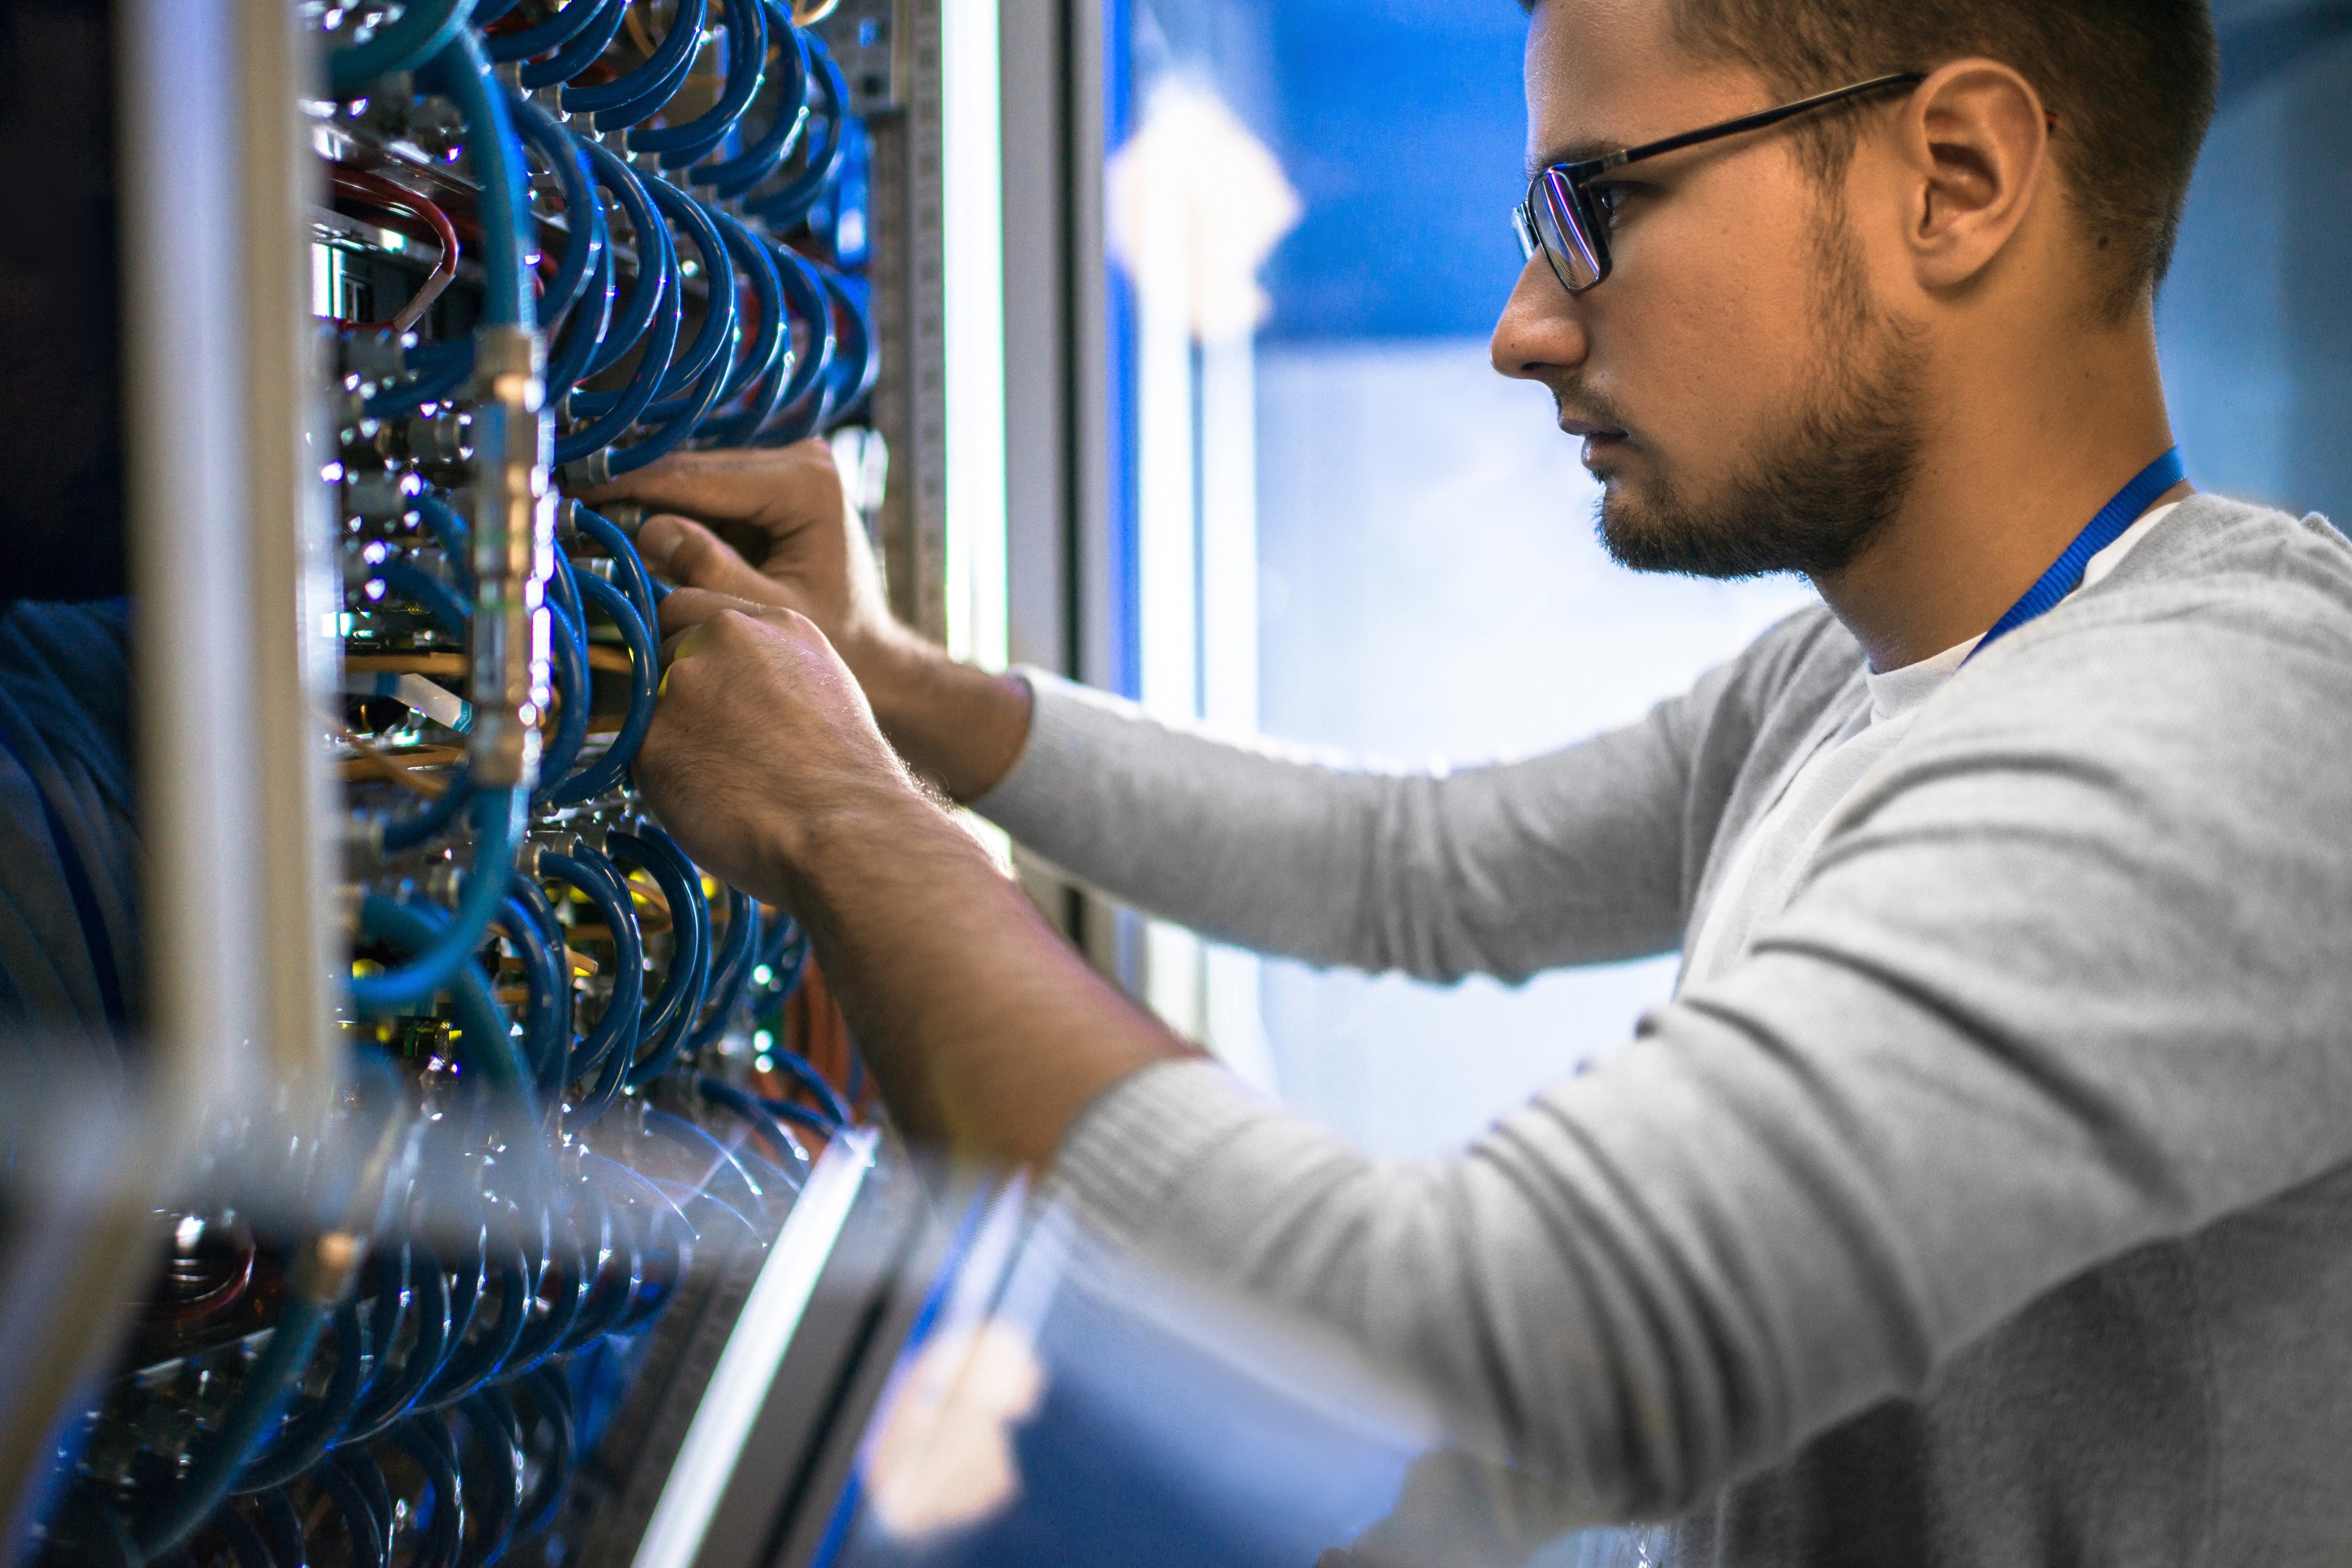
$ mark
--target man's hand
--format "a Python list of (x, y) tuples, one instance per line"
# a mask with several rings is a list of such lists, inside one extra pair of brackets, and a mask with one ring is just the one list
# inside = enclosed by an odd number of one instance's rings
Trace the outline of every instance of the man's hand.
[(794, 888), (810, 858), (808, 837), (847, 815), (908, 811), (938, 815), (882, 735), (857, 682), (813, 621), (797, 612), (690, 587), (671, 593), (660, 607), (666, 663), (661, 700), (634, 766), (646, 801), (695, 861), (726, 881), (773, 902), (793, 903)]
[(1049, 1163), (1069, 1125), (1096, 1094), (1145, 1065), (1184, 1053), (1181, 1045), (1094, 973), (959, 826), (922, 791), (885, 741), (855, 679), (813, 621), (793, 610), (691, 588), (674, 591), (661, 606), (667, 667), (656, 718), (634, 766), (653, 811), (698, 863), (742, 889), (791, 909), (806, 925), (885, 1096), (906, 1131), (982, 1159)]
[(1030, 698), (1025, 683), (958, 665), (891, 616), (869, 541), (824, 441), (812, 439), (782, 449), (749, 448), (676, 454), (581, 498), (591, 506), (625, 500), (658, 510), (643, 524), (636, 542), (648, 567), (673, 582), (769, 609), (795, 612), (820, 631), (864, 688), (883, 729), (909, 762), (959, 800), (977, 799), (1000, 781), (1017, 761), (1027, 734)]

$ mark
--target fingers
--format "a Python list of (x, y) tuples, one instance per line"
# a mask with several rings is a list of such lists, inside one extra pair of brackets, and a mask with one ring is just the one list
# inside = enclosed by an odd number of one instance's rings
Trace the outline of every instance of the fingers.
[(713, 591), (750, 601), (779, 602), (779, 586), (706, 527), (684, 518), (664, 513), (646, 520), (635, 541), (646, 565), (678, 585)]
[(581, 494), (579, 499), (590, 506), (629, 500), (650, 509), (688, 514), (712, 522), (753, 523), (785, 513), (806, 502), (804, 493), (814, 485), (839, 486), (828, 445), (814, 438), (785, 448), (735, 448), (671, 454), (649, 466)]
[(679, 635), (733, 610), (756, 617), (774, 608), (731, 595), (696, 587), (681, 587), (669, 594), (659, 605), (659, 627), (667, 645)]

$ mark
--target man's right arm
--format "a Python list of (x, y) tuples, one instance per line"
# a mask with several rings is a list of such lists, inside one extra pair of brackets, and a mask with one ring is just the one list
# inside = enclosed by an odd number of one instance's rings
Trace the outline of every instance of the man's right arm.
[(673, 514), (650, 517), (639, 536), (650, 565), (679, 583), (798, 611), (818, 625), (864, 687), (880, 727), (915, 770), (1079, 881), (1223, 942), (1312, 961), (1446, 981), (1476, 972), (1516, 979), (1549, 968), (1668, 952), (1680, 941), (1696, 862), (1694, 835), (1709, 829), (1708, 782), (1693, 770), (1703, 735), (1738, 719), (1756, 683), (1721, 673), (1637, 724), (1530, 762), (1465, 771), (1375, 772), (1288, 749), (1160, 723), (1130, 704), (1046, 676), (1000, 676), (957, 663), (890, 616), (869, 547), (821, 442), (779, 451), (695, 454), (668, 459), (586, 500), (627, 500)]

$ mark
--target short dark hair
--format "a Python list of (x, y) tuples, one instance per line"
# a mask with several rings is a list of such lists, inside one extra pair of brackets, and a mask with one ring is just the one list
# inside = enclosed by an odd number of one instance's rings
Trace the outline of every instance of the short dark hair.
[[(1699, 59), (1747, 63), (1788, 99), (1904, 69), (1927, 71), (1968, 56), (1997, 59), (2023, 74), (2060, 119), (2053, 153), (2089, 241), (2099, 251), (2110, 312), (2119, 317), (2154, 291), (2168, 268), (2195, 163), (2213, 113), (2219, 70), (2218, 47), (2209, 0), (1671, 0), (1677, 39)], [(1810, 162), (1825, 178), (1846, 167), (1857, 141), (1854, 117), (1833, 113), (1813, 118), (1803, 132)]]

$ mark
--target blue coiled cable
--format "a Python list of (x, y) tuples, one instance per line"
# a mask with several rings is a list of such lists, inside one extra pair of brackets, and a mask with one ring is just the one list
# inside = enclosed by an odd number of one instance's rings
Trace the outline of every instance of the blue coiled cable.
[(709, 907), (701, 893), (699, 874), (667, 834), (648, 823), (640, 834), (608, 833), (605, 850), (616, 863), (647, 872), (661, 889), (670, 910), (673, 950), (662, 987), (648, 1004), (641, 1038), (641, 1055), (629, 1070), (628, 1086), (639, 1088), (666, 1071), (674, 1063), (704, 1000), (711, 958)]
[(362, 1378), (362, 1332), (355, 1302), (344, 1302), (330, 1319), (335, 1342), (335, 1354), (328, 1384), (321, 1396), (292, 1413), (241, 1468), (231, 1488), (234, 1492), (257, 1491), (288, 1483), (317, 1462), (339, 1436), (358, 1404)]
[(534, 806), (544, 806), (577, 759), (589, 732), (593, 690), (584, 642), (572, 611), (561, 603), (551, 602), (547, 606), (551, 619), (550, 647), (562, 703), (554, 735), (549, 742), (541, 760), (541, 784), (533, 797)]
[(764, 77), (767, 50), (767, 15), (763, 0), (725, 0), (728, 69), (720, 94), (709, 110), (683, 124), (630, 131), (627, 144), (634, 153), (658, 153), (661, 167), (674, 169), (694, 164), (719, 144), (739, 121), (759, 90)]
[(760, 914), (758, 902), (741, 891), (730, 888), (726, 890), (729, 914), (725, 944), (714, 962), (709, 987), (709, 1016), (693, 1026), (683, 1046), (684, 1054), (691, 1058), (722, 1037), (739, 1007), (754, 965), (753, 960), (759, 945)]
[(571, 502), (571, 515), (577, 530), (604, 550), (614, 562), (625, 594), (650, 631), (658, 627), (658, 608), (652, 581), (635, 545), (617, 525), (577, 502)]
[[(765, 381), (778, 366), (789, 345), (790, 322), (776, 260), (766, 244), (730, 214), (713, 213), (714, 219), (737, 266), (751, 279), (759, 315), (758, 331), (741, 338), (741, 348), (717, 397), (721, 405), (732, 401), (756, 382)], [(710, 434), (708, 422), (698, 434)]]
[(605, 149), (587, 143), (598, 181), (615, 194), (635, 231), (639, 278), (587, 366), (591, 376), (613, 366), (633, 345), (642, 319), (650, 325), (642, 357), (627, 385), (617, 394), (574, 393), (571, 405), (590, 418), (590, 423), (558, 438), (554, 455), (559, 466), (587, 458), (626, 433), (658, 393), (675, 351), (683, 313), (677, 259), (667, 229), (635, 176)]
[(721, 447), (743, 445), (769, 431), (779, 411), (801, 406), (802, 414), (786, 419), (784, 430), (798, 429), (785, 439), (798, 440), (814, 432), (824, 404), (809, 395), (823, 378), (835, 355), (836, 344), (830, 300), (814, 266), (786, 247), (767, 246), (785, 298), (787, 319), (800, 322), (805, 330), (805, 345), (790, 358), (781, 358), (741, 411), (715, 422), (703, 433)]
[[(415, 497), (414, 505), (420, 521), (438, 544), (461, 592), (470, 594), (472, 587), (470, 555), (470, 529), (465, 521), (444, 500), (429, 492)], [(461, 637), (466, 630), (462, 613), (454, 629)]]
[(764, 0), (770, 29), (778, 41), (780, 74), (775, 79), (775, 109), (767, 127), (732, 157), (692, 170), (690, 177), (695, 184), (711, 185), (715, 198), (729, 201), (754, 188), (772, 174), (793, 151), (810, 118), (809, 102), (811, 63), (807, 38), (793, 23), (789, 8), (777, 0)]
[(367, 1440), (404, 1416), (437, 1369), (446, 1353), (451, 1334), (451, 1302), (448, 1281), (438, 1262), (420, 1243), (404, 1244), (411, 1309), (418, 1326), (415, 1337), (396, 1372), (380, 1380), (364, 1394), (350, 1426), (350, 1440)]
[(372, 418), (393, 419), (426, 403), (441, 401), (454, 394), (472, 374), (473, 353), (471, 340), (424, 342), (406, 352), (412, 380), (382, 388), (366, 399), (366, 412)]
[(346, 1466), (342, 1456), (337, 1455), (314, 1468), (311, 1475), (341, 1517), (351, 1544), (350, 1568), (385, 1568), (391, 1521), (381, 1518), (375, 1506)]
[[(525, 61), (560, 48), (573, 39), (610, 5), (610, 0), (572, 0), (546, 21), (514, 32), (485, 37), (485, 51), (490, 59), (500, 64)], [(507, 0), (507, 9), (514, 0)]]
[(522, 1052), (543, 1103), (553, 1103), (565, 1083), (572, 1042), (569, 1030), (570, 978), (568, 960), (562, 956), (560, 940), (552, 946), (532, 907), (520, 890), (527, 885), (520, 879), (495, 925), (514, 945), (521, 961), (527, 997), (520, 1017), (523, 1029)]
[[(587, 367), (587, 375), (595, 376), (612, 368), (651, 327), (665, 295), (675, 292), (675, 253), (666, 227), (635, 173), (605, 148), (590, 141), (579, 144), (587, 156), (592, 179), (612, 194), (635, 237), (637, 273), (628, 294), (615, 307), (611, 327)], [(656, 372), (667, 367), (666, 352)]]
[(658, 694), (658, 648), (644, 621), (621, 591), (591, 574), (577, 577), (576, 584), (584, 606), (609, 618), (621, 632), (631, 657), (630, 707), (606, 751), (548, 793), (547, 804), (559, 806), (583, 803), (604, 794), (620, 783), (652, 722)]
[(391, 1441), (420, 1468), (432, 1490), (431, 1500), (416, 1510), (425, 1515), (416, 1557), (409, 1568), (458, 1568), (462, 1557), (464, 1512), (462, 1486), (454, 1459), (427, 1430), (426, 1424), (440, 1421), (438, 1415), (428, 1415), (404, 1425), (391, 1435)]
[(301, 1292), (289, 1293), (267, 1346), (247, 1372), (227, 1410), (213, 1427), (194, 1464), (159, 1507), (132, 1522), (131, 1535), (141, 1558), (150, 1562), (183, 1542), (227, 1496), (240, 1469), (278, 1423), (295, 1393), (335, 1309)]
[(682, 85), (698, 52), (708, 8), (706, 0), (678, 0), (669, 31), (642, 64), (608, 82), (565, 89), (562, 101), (567, 112), (594, 114), (595, 130), (607, 132), (626, 128), (657, 110)]
[(788, 232), (807, 216), (836, 174), (846, 148), (845, 130), (848, 100), (848, 89), (839, 67), (821, 41), (804, 35), (809, 58), (811, 98), (823, 100), (821, 105), (812, 103), (811, 111), (824, 122), (819, 139), (803, 148), (803, 167), (772, 192), (748, 195), (742, 203), (745, 211), (767, 223), (775, 233)]
[(605, 1067), (617, 1052), (624, 1061), (634, 1056), (644, 1000), (644, 958), (641, 935), (625, 880), (608, 859), (583, 844), (573, 855), (541, 853), (541, 873), (583, 893), (605, 922), (615, 950), (612, 994), (596, 1026), (581, 1039), (566, 1075), (571, 1081), (584, 1079)]
[[(514, 789), (478, 792), (472, 812), (477, 837), (474, 858), (455, 911), (430, 942), (410, 947), (416, 955), (412, 963), (377, 975), (353, 977), (349, 984), (353, 1005), (362, 1013), (380, 1015), (421, 1004), (461, 978), (504, 900), (516, 846), (520, 837), (524, 803)], [(369, 901), (416, 920), (424, 917), (379, 897)], [(400, 944), (406, 941), (396, 930), (386, 930), (382, 939)], [(519, 1072), (516, 1083), (495, 1082), (497, 1088), (528, 1088)], [(493, 1067), (493, 1079), (504, 1077), (504, 1068)]]
[(568, 230), (565, 249), (540, 300), (541, 321), (552, 323), (573, 307), (589, 283), (593, 261), (605, 244), (600, 212), (578, 143), (539, 106), (509, 88), (507, 103), (522, 135), (539, 150), (559, 179)]
[(705, 1076), (698, 1079), (698, 1091), (702, 1099), (750, 1121), (779, 1150), (784, 1152), (797, 1168), (797, 1179), (804, 1181), (812, 1164), (807, 1152), (780, 1117), (757, 1097), (715, 1078)]
[(523, 65), (519, 75), (523, 87), (534, 90), (567, 83), (592, 66), (611, 45), (621, 27), (632, 0), (602, 0), (582, 31), (550, 58)]
[(445, 627), (462, 637), (467, 629), (467, 612), (449, 588), (414, 563), (401, 557), (392, 557), (371, 569), (373, 580), (381, 581), (391, 594), (405, 599), (424, 610)]
[[(616, 290), (613, 256), (609, 243), (596, 255), (584, 300), (564, 321), (551, 353), (546, 379), (547, 397), (551, 405), (560, 405), (588, 373), (590, 363), (613, 323)], [(597, 221), (602, 227), (601, 211)]]

